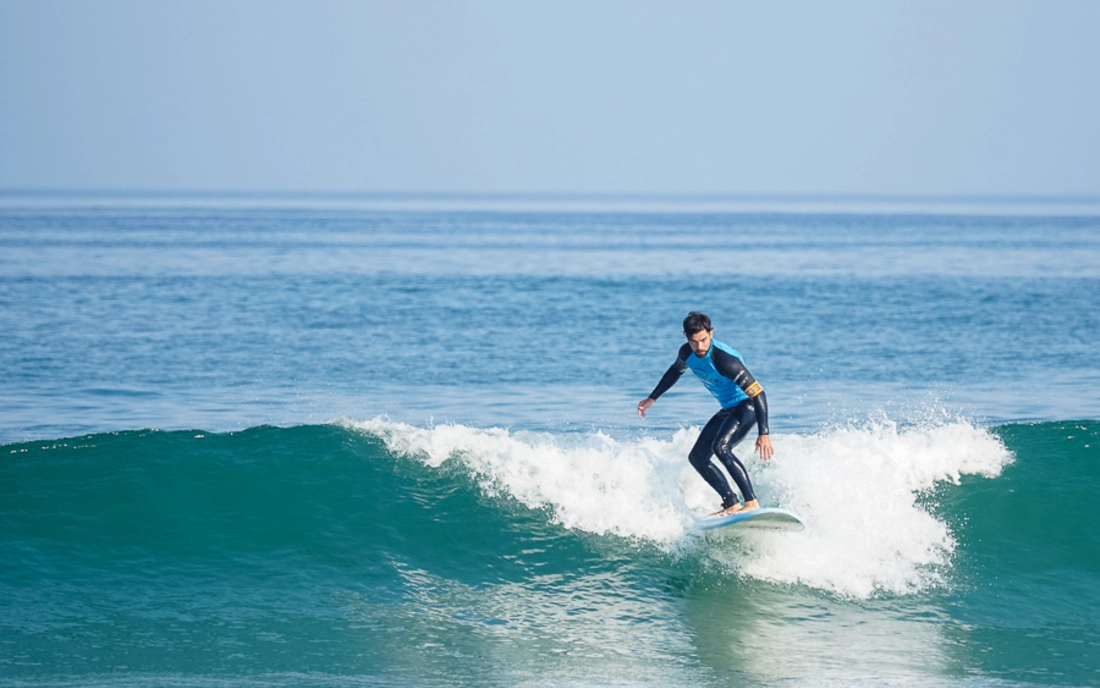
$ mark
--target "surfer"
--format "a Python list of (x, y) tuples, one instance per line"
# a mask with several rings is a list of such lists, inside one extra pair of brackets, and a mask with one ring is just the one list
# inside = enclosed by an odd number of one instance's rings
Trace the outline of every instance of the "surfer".
[[(711, 516), (721, 516), (760, 508), (744, 466), (732, 451), (744, 438), (755, 423), (758, 429), (756, 448), (762, 460), (770, 460), (774, 453), (769, 436), (766, 399), (763, 389), (746, 368), (739, 353), (724, 343), (713, 340), (713, 329), (708, 315), (693, 311), (682, 321), (687, 342), (680, 349), (676, 360), (668, 369), (648, 397), (637, 404), (637, 411), (641, 417), (690, 368), (723, 407), (706, 424), (689, 455), (689, 462), (722, 498), (722, 509)], [(737, 485), (744, 499), (744, 506), (740, 503), (721, 471), (710, 459), (716, 455)]]

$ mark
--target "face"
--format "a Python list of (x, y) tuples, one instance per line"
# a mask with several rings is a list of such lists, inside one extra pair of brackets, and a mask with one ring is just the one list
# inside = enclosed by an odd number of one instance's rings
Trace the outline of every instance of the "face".
[(686, 338), (694, 354), (700, 358), (705, 357), (711, 345), (713, 330), (702, 330)]

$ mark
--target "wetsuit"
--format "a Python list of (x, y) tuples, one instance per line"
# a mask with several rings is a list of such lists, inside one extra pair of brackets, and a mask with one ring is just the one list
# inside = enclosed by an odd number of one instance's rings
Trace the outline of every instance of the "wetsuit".
[(676, 360), (669, 368), (648, 397), (655, 400), (672, 387), (687, 370), (691, 369), (723, 407), (707, 422), (689, 455), (689, 461), (709, 485), (721, 495), (724, 509), (736, 504), (736, 497), (722, 473), (711, 461), (711, 456), (716, 455), (736, 483), (746, 502), (755, 499), (751, 483), (743, 465), (733, 452), (733, 447), (742, 441), (754, 423), (758, 426), (760, 435), (769, 435), (766, 398), (762, 388), (745, 366), (739, 353), (724, 343), (713, 340), (705, 357), (698, 357), (693, 353), (689, 344), (684, 344), (680, 349)]

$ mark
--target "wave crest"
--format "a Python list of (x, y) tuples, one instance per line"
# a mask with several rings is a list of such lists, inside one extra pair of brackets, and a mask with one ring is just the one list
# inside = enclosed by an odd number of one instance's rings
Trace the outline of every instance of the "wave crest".
[(808, 528), (799, 533), (717, 531), (703, 536), (691, 528), (693, 515), (716, 508), (718, 498), (687, 463), (686, 456), (700, 429), (684, 428), (668, 439), (645, 438), (617, 440), (605, 434), (559, 434), (472, 428), (455, 424), (422, 428), (378, 418), (367, 421), (342, 420), (343, 426), (381, 438), (391, 452), (437, 467), (450, 460), (461, 462), (488, 494), (509, 496), (532, 509), (548, 511), (552, 520), (568, 529), (643, 540), (676, 554), (697, 553), (728, 572), (777, 583), (801, 584), (847, 597), (866, 598), (880, 591), (907, 595), (940, 583), (956, 543), (949, 526), (922, 506), (920, 496), (940, 482), (958, 483), (962, 475), (997, 476), (1013, 458), (997, 436), (963, 421), (901, 430), (891, 421), (808, 434), (772, 435), (777, 457), (767, 464), (748, 456), (749, 442), (741, 448), (761, 503), (794, 509), (804, 516)]

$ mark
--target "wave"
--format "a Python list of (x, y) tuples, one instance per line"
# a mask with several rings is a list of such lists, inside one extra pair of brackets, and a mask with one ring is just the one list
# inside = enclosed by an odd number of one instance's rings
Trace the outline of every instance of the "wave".
[(885, 423), (775, 436), (776, 460), (749, 464), (763, 500), (800, 510), (809, 524), (801, 533), (694, 532), (691, 513), (713, 508), (716, 500), (683, 458), (697, 431), (687, 428), (663, 437), (615, 438), (602, 434), (533, 433), (452, 425), (423, 428), (382, 420), (344, 420), (324, 426), (257, 427), (238, 433), (124, 432), (0, 446), (0, 636), (2, 672), (16, 684), (82, 685), (101, 675), (120, 683), (161, 683), (224, 676), (269, 678), (270, 685), (299, 684), (289, 676), (377, 676), (379, 685), (484, 684), (486, 676), (507, 678), (497, 683), (583, 682), (637, 676), (640, 685), (709, 684), (734, 672), (759, 685), (778, 685), (795, 676), (839, 682), (895, 676), (947, 686), (963, 675), (1027, 681), (1038, 675), (1084, 685), (1096, 676), (1082, 648), (1098, 636), (1094, 610), (1100, 606), (1100, 516), (1093, 504), (1100, 481), (1100, 422), (977, 427), (965, 422), (903, 427)]
[(746, 461), (761, 503), (794, 509), (804, 516), (808, 526), (802, 533), (718, 533), (702, 537), (692, 530), (692, 517), (717, 508), (717, 497), (684, 459), (698, 434), (698, 428), (681, 429), (668, 439), (650, 438), (619, 441), (600, 433), (573, 436), (474, 428), (457, 425), (423, 428), (377, 419), (363, 422), (342, 421), (347, 427), (384, 440), (389, 451), (439, 468), (454, 460), (476, 476), (485, 493), (507, 495), (531, 509), (546, 510), (554, 522), (568, 529), (644, 540), (676, 555), (703, 556), (730, 573), (778, 583), (799, 584), (845, 596), (865, 598), (880, 591), (902, 595), (940, 584), (957, 542), (945, 520), (934, 515), (924, 497), (939, 483), (958, 484), (964, 475), (996, 478), (1013, 457), (996, 434), (964, 422), (904, 430), (889, 422), (806, 435), (773, 435), (776, 458), (767, 464), (753, 458)]
[[(743, 454), (762, 503), (798, 510), (808, 524), (802, 533), (694, 531), (692, 517), (717, 507), (717, 497), (688, 465), (685, 457), (699, 430), (686, 427), (667, 437), (614, 438), (602, 433), (557, 434), (449, 425), (423, 428), (381, 419), (343, 419), (326, 426), (261, 427), (230, 434), (142, 431), (5, 445), (0, 456), (0, 497), (8, 562), (49, 561), (52, 556), (70, 566), (105, 559), (140, 561), (151, 556), (185, 561), (261, 559), (276, 552), (296, 562), (348, 567), (349, 575), (385, 575), (386, 562), (415, 560), (426, 570), (455, 569), (474, 583), (496, 557), (501, 566), (490, 575), (523, 577), (536, 558), (562, 568), (584, 548), (632, 555), (659, 569), (687, 561), (719, 574), (808, 588), (843, 597), (865, 599), (878, 594), (907, 595), (951, 583), (961, 541), (975, 557), (987, 549), (1035, 548), (1029, 555), (1050, 559), (1052, 546), (1074, 551), (1096, 536), (1073, 529), (1055, 539), (1042, 527), (1022, 527), (1001, 500), (1026, 484), (1035, 502), (1050, 502), (1069, 484), (1100, 486), (1100, 480), (1075, 453), (1053, 467), (1040, 453), (1076, 427), (1081, 451), (1095, 458), (1097, 423), (980, 428), (963, 421), (904, 428), (889, 422), (772, 437), (777, 457), (767, 464)], [(533, 541), (553, 544), (536, 557), (519, 555)], [(1087, 505), (1071, 503), (1078, 520), (1087, 518)]]

